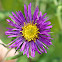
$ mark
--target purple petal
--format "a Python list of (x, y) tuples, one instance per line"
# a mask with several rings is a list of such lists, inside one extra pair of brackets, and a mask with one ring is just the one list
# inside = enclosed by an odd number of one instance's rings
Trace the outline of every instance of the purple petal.
[(37, 43), (42, 46), (46, 47), (48, 50), (48, 47), (38, 40), (37, 39)]
[(48, 26), (44, 29), (48, 29), (52, 28), (52, 25)]
[(40, 16), (42, 16), (42, 12), (40, 10)]
[(26, 22), (26, 21), (21, 11), (18, 11), (19, 15), (20, 15), (20, 19), (24, 22)]
[(34, 42), (31, 42), (31, 56), (34, 57), (35, 57), (35, 47)]
[(42, 54), (38, 49), (35, 43), (35, 47), (38, 53), (41, 54)]
[(41, 31), (52, 28), (52, 25), (48, 26), (44, 25), (43, 26), (41, 25), (39, 26), (38, 27), (40, 31)]
[(40, 45), (39, 40), (37, 40), (37, 44), (45, 51), (45, 54), (47, 52), (43, 46), (43, 44), (41, 44)]
[(5, 34), (8, 35), (14, 34), (15, 35), (21, 33), (19, 32), (14, 32), (16, 31), (12, 32), (6, 31)]
[(24, 11), (27, 22), (29, 22), (28, 15), (27, 8), (25, 4), (24, 5)]
[(20, 35), (11, 35), (9, 36), (8, 37), (8, 38), (12, 37), (16, 37)]
[(43, 53), (44, 53), (44, 49), (43, 51), (39, 46), (40, 51)]
[(27, 43), (27, 47), (26, 52), (27, 50), (26, 54), (29, 59), (29, 45), (31, 44)]
[(23, 40), (21, 39), (23, 38), (18, 38), (20, 39), (16, 40), (16, 42), (15, 42), (8, 47), (11, 48), (16, 45)]
[(46, 21), (48, 17), (44, 18), (47, 13), (46, 13), (41, 17), (40, 15), (39, 18), (37, 21), (38, 25), (41, 24), (42, 24)]
[(38, 6), (37, 6), (33, 15), (33, 16), (34, 24), (36, 20), (38, 15), (39, 10)]
[(18, 46), (16, 50), (18, 50), (23, 42), (19, 42)]
[(52, 24), (50, 23), (52, 22), (48, 21), (43, 24), (46, 26)]
[(24, 42), (20, 50), (20, 52), (24, 50), (26, 43), (27, 42)]
[(8, 24), (17, 28), (19, 28), (21, 27), (10, 20), (9, 19), (5, 19), (9, 22), (11, 23), (8, 23)]
[(40, 41), (49, 46), (52, 44), (46, 40), (42, 38), (39, 38)]
[(13, 15), (18, 22), (19, 25), (22, 24), (21, 20), (18, 18), (14, 12), (12, 12)]
[(44, 39), (49, 40), (53, 38), (49, 37), (48, 37), (40, 35), (40, 37), (42, 37)]
[(18, 25), (20, 25), (19, 21), (12, 16), (10, 14), (9, 17), (15, 21)]
[(30, 43), (27, 42), (26, 46), (25, 47), (25, 51), (24, 49), (23, 55), (26, 54), (29, 58), (29, 47)]
[(28, 6), (28, 12), (29, 20), (32, 21), (32, 17), (31, 10), (31, 2)]
[(6, 29), (10, 29), (7, 31), (14, 31), (12, 30), (16, 31), (20, 31), (20, 29), (14, 28), (10, 28), (6, 27)]
[(51, 35), (47, 32), (42, 32), (38, 33), (41, 34), (45, 36), (49, 36)]
[(50, 31), (50, 29), (46, 30), (42, 30), (44, 31), (40, 30), (39, 29), (40, 34), (44, 34), (47, 33), (47, 35)]
[(36, 44), (40, 50), (40, 51), (44, 53), (44, 49), (43, 51), (40, 46), (36, 43)]
[(9, 45), (18, 39), (17, 37), (16, 39), (15, 39), (8, 44), (6, 45)]
[(26, 54), (27, 50), (26, 52), (27, 48), (28, 47), (26, 47), (23, 53), (23, 55)]
[[(20, 17), (20, 15), (16, 10), (16, 14), (18, 15), (18, 19), (19, 17), (22, 23), (22, 25), (24, 25), (24, 21), (22, 17), (21, 15)], [(24, 17), (25, 16), (23, 16), (23, 17)]]
[(47, 13), (46, 13), (41, 17), (44, 18), (45, 17)]
[(49, 17), (47, 17), (42, 20), (45, 22), (46, 22), (48, 18)]

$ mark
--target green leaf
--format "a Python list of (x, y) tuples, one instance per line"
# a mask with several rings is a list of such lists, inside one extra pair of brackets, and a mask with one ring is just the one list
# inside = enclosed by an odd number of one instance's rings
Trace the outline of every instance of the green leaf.
[(29, 61), (26, 55), (21, 56), (23, 57), (20, 56), (17, 60), (16, 62), (29, 62)]
[(60, 31), (59, 34), (59, 42), (62, 43), (62, 31)]
[(8, 44), (11, 40), (11, 38), (7, 38), (7, 35), (5, 35), (5, 31), (7, 31), (6, 27), (11, 27), (9, 24), (8, 26), (8, 22), (6, 20), (7, 17), (5, 17), (9, 14), (6, 12), (0, 12), (4, 15), (4, 19), (2, 15), (2, 19), (3, 18), (0, 22), (0, 39), (1, 39), (3, 43)]

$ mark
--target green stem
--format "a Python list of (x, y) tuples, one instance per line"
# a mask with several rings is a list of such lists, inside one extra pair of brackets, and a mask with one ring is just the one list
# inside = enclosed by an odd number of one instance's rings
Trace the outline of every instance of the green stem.
[(30, 62), (32, 62), (31, 59), (32, 58), (29, 58)]
[(6, 48), (10, 48), (8, 46), (2, 43), (0, 43), (0, 44)]

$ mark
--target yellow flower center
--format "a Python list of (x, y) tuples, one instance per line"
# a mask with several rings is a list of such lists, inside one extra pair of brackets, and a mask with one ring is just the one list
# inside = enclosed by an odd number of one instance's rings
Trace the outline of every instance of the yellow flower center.
[(22, 32), (23, 35), (21, 36), (24, 36), (25, 39), (29, 41), (28, 42), (32, 40), (35, 42), (36, 38), (38, 38), (38, 35), (39, 31), (37, 30), (39, 30), (36, 25), (36, 22), (34, 25), (32, 21), (32, 24), (30, 20), (30, 23), (27, 24), (26, 25), (24, 21), (24, 27), (22, 27), (23, 30), (19, 32)]

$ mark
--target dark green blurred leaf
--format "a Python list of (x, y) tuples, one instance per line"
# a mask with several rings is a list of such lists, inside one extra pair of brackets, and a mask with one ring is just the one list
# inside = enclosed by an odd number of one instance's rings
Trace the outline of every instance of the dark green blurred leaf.
[(29, 61), (26, 55), (22, 55), (24, 56), (18, 58), (16, 62), (29, 62)]
[(2, 20), (3, 22), (5, 18), (7, 18), (10, 12), (2, 11), (0, 11), (0, 23)]
[(60, 31), (59, 34), (59, 42), (62, 43), (62, 31)]
[(2, 19), (4, 20), (0, 21), (0, 38), (2, 41), (3, 42), (6, 44), (8, 44), (11, 40), (11, 38), (7, 38), (7, 35), (5, 35), (5, 31), (7, 31), (6, 27), (12, 27), (10, 26), (9, 26), (6, 20), (7, 19)]

